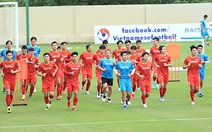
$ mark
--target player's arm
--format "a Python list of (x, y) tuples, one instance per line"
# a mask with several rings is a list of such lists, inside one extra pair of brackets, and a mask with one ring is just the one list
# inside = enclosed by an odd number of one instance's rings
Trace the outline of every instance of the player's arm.
[(58, 67), (55, 63), (54, 69), (55, 68), (53, 73), (52, 74), (53, 78), (58, 70)]
[(202, 21), (200, 21), (200, 27), (203, 32), (204, 32), (203, 26), (202, 25)]
[(190, 65), (190, 64), (187, 60), (186, 58), (184, 61), (183, 69), (187, 69)]
[(106, 68), (102, 68), (103, 64), (103, 61), (101, 59), (100, 61), (97, 67), (99, 67), (97, 68), (104, 72), (106, 71)]
[(171, 67), (172, 65), (172, 60), (173, 59), (169, 58), (168, 63), (164, 63), (164, 66)]
[(13, 74), (15, 74), (21, 71), (20, 68), (20, 67), (17, 63), (17, 68), (18, 69), (9, 71)]
[(157, 68), (161, 67), (157, 64), (158, 59), (157, 61), (157, 56), (153, 62), (154, 64)]
[(41, 65), (39, 65), (38, 68), (38, 70), (36, 70), (36, 74), (39, 76), (45, 77), (46, 75), (47, 74), (43, 72), (42, 74), (43, 69)]
[(135, 69), (133, 63), (131, 63), (131, 70), (129, 74), (127, 75), (130, 77), (135, 73)]
[(38, 55), (38, 59), (40, 59), (40, 51), (41, 51), (39, 47)]
[(135, 74), (140, 78), (143, 78), (145, 76), (140, 75), (140, 70), (139, 66), (140, 68), (139, 64), (136, 68)]
[(120, 64), (117, 64), (114, 69), (115, 74), (119, 77), (121, 76), (121, 75), (118, 70), (120, 70), (119, 65)]

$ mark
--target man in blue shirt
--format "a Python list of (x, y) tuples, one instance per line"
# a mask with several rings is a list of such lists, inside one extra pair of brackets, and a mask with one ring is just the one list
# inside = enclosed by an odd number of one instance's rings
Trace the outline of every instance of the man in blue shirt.
[(197, 51), (198, 51), (197, 55), (202, 61), (202, 68), (199, 68), (200, 80), (200, 88), (198, 92), (198, 96), (201, 97), (204, 95), (202, 94), (200, 89), (202, 88), (204, 79), (205, 77), (205, 64), (208, 63), (209, 63), (209, 57), (205, 54), (203, 52), (203, 46), (202, 45), (198, 45), (197, 47)]
[[(30, 42), (31, 40), (31, 45), (29, 45), (27, 46), (27, 50), (28, 52), (30, 48), (33, 48), (34, 50), (34, 56), (38, 58), (39, 59), (40, 58), (40, 54), (41, 50), (39, 46), (36, 45), (37, 41), (37, 38), (35, 37), (31, 37)], [(34, 92), (37, 92), (36, 88), (34, 88)]]
[(100, 60), (99, 65), (98, 63), (98, 67), (102, 72), (101, 76), (103, 87), (103, 95), (102, 100), (105, 101), (106, 97), (105, 93), (107, 88), (108, 88), (108, 93), (107, 102), (109, 102), (110, 104), (111, 100), (110, 98), (112, 94), (113, 78), (113, 69), (116, 64), (114, 59), (112, 58), (111, 57), (111, 52), (110, 50), (106, 50), (106, 57)]
[[(4, 61), (5, 60), (7, 59), (6, 56), (6, 52), (9, 51), (7, 50), (12, 51), (12, 60), (14, 60), (16, 58), (17, 54), (16, 50), (12, 49), (12, 45), (13, 45), (12, 41), (8, 40), (6, 43), (6, 48), (2, 50), (0, 56), (2, 62), (2, 57)], [(5, 86), (2, 90), (2, 92), (5, 92), (6, 91)]]
[(207, 37), (206, 41), (206, 45), (210, 46), (209, 45), (209, 39), (210, 37), (206, 27), (206, 23), (205, 22), (208, 17), (207, 15), (204, 15), (203, 19), (200, 21), (201, 35), (203, 38), (204, 40), (206, 36)]
[(27, 46), (27, 50), (29, 50), (31, 48), (35, 49), (34, 50), (34, 56), (38, 58), (39, 59), (40, 58), (40, 54), (41, 50), (39, 46), (36, 45), (37, 41), (37, 38), (35, 37), (31, 37), (30, 41), (31, 39), (31, 45)]
[[(127, 61), (128, 51), (124, 51), (120, 53), (122, 54), (121, 55), (122, 61), (118, 62), (115, 67), (115, 71), (117, 76), (119, 77), (120, 89), (122, 93), (122, 97), (123, 107), (126, 108), (128, 103), (129, 103), (128, 101), (130, 98), (132, 90), (131, 77), (134, 74), (135, 70), (132, 62), (128, 60)], [(127, 96), (127, 100), (126, 98)]]

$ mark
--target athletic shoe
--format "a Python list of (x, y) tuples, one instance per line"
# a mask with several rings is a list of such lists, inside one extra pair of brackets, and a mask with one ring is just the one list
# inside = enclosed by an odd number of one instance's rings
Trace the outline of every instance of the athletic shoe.
[(131, 98), (135, 98), (135, 94), (131, 94)]
[(89, 95), (90, 93), (88, 91), (84, 91), (86, 92), (84, 93)]
[(36, 93), (37, 91), (35, 87), (33, 92)]
[(121, 104), (125, 103), (123, 102), (121, 98)]
[(4, 87), (3, 86), (2, 92), (6, 92), (6, 88)]
[(156, 82), (154, 80), (152, 83), (152, 88), (156, 88)]
[(49, 110), (49, 107), (46, 107), (45, 109), (46, 111)]
[(11, 107), (9, 105), (7, 108), (7, 113), (11, 113)]
[(127, 107), (126, 103), (125, 105), (124, 103), (123, 108), (126, 109)]
[(22, 99), (24, 102), (25, 98), (25, 94), (22, 95)]
[(119, 87), (118, 90), (119, 91), (121, 91)]
[(52, 106), (52, 101), (49, 101), (49, 107)]
[(202, 97), (203, 95), (200, 91), (198, 94), (199, 97)]
[(103, 95), (102, 100), (103, 101), (105, 102), (106, 98), (106, 95)]
[(195, 105), (195, 102), (193, 101), (192, 100), (191, 105)]
[(144, 106), (142, 107), (147, 108), (147, 105), (145, 104), (142, 105)]
[(128, 101), (128, 105), (132, 105), (130, 101)]
[(205, 44), (206, 46), (210, 46), (210, 45), (207, 41)]
[(70, 99), (67, 103), (67, 106), (70, 107)]
[(76, 111), (77, 110), (75, 106), (73, 106), (72, 109), (74, 111)]
[(101, 98), (101, 93), (99, 92), (97, 92), (97, 97), (98, 99)]
[(59, 94), (57, 97), (57, 100), (61, 100), (61, 98)]
[(109, 103), (111, 103), (112, 102), (110, 98), (108, 98), (107, 101)]
[(160, 97), (160, 101), (163, 102), (164, 102), (164, 97)]

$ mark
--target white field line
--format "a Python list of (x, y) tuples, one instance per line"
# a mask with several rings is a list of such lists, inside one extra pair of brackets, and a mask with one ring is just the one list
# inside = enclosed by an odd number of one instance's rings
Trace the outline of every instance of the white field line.
[(173, 121), (171, 122), (176, 121), (193, 121), (208, 120), (212, 120), (212, 118), (177, 118), (175, 119), (157, 119), (141, 120), (132, 120), (116, 121), (100, 122), (90, 122), (78, 123), (62, 124), (46, 124), (40, 125), (42, 124), (32, 125), (25, 125), (9, 126), (0, 126), (0, 129), (7, 128), (27, 128), (44, 127), (50, 127), (67, 126), (73, 126), (86, 125), (90, 125), (107, 124), (117, 124), (122, 123), (139, 122), (168, 122)]

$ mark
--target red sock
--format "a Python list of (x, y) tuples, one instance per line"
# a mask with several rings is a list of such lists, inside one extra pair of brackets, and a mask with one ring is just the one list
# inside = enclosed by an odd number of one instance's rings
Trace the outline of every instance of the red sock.
[(55, 95), (49, 95), (50, 100), (53, 100), (54, 96)]
[(163, 97), (163, 93), (164, 89), (163, 91), (164, 88), (160, 87), (159, 92), (160, 90), (160, 97)]
[(25, 94), (25, 85), (23, 83), (21, 86), (22, 91), (22, 95)]
[(78, 101), (78, 98), (74, 97), (73, 102), (73, 106), (76, 106)]
[(154, 75), (153, 77), (153, 81), (155, 81), (157, 79)]
[(192, 101), (194, 101), (194, 91), (190, 91), (190, 96)]
[(132, 91), (135, 92), (136, 90), (136, 84), (134, 82), (132, 86)]
[(142, 95), (141, 97), (143, 105), (144, 104), (146, 104), (146, 95)]
[(198, 91), (196, 88), (194, 91), (194, 93), (195, 95)]
[(58, 97), (61, 93), (62, 87), (61, 89), (61, 84), (57, 84), (57, 95)]
[(6, 94), (6, 100), (7, 106), (10, 106), (11, 102), (11, 98), (9, 94)]
[(101, 94), (104, 94), (104, 90), (102, 85), (101, 88)]
[(13, 100), (13, 96), (14, 98), (13, 93), (11, 96), (10, 94), (11, 103)]
[(30, 91), (30, 96), (31, 96), (34, 90), (34, 86), (31, 86)]
[(44, 100), (47, 105), (49, 102), (48, 96), (44, 96)]
[(89, 80), (86, 85), (86, 91), (88, 91), (90, 87), (91, 84)]
[(82, 86), (84, 86), (86, 82), (87, 81), (82, 81)]
[(167, 90), (167, 88), (163, 88), (163, 95), (164, 97)]

